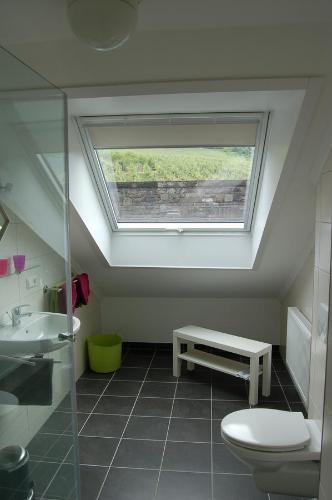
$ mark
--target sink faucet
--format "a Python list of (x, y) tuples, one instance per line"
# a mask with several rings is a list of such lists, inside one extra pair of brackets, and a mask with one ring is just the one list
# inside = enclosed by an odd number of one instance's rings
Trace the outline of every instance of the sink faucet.
[(22, 312), (22, 308), (24, 307), (28, 307), (31, 305), (27, 304), (22, 304), (24, 305), (19, 305), (15, 307), (11, 310), (12, 326), (15, 327), (19, 325), (20, 325), (21, 319), (23, 317), (27, 316), (31, 316), (32, 314), (31, 312), (23, 313)]

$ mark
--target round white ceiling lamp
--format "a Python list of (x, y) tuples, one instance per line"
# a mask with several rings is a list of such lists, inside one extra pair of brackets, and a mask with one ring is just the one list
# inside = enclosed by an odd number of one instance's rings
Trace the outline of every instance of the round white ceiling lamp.
[(68, 0), (67, 14), (70, 24), (73, 31), (76, 36), (91, 47), (100, 51), (105, 51), (114, 49), (120, 46), (126, 42), (134, 31), (137, 23), (137, 16), (138, 6), (141, 0)]

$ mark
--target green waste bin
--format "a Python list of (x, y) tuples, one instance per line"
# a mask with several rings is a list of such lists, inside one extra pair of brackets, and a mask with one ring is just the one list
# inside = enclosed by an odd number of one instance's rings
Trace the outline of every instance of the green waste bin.
[(101, 334), (87, 337), (88, 351), (90, 369), (95, 372), (100, 373), (105, 373), (112, 372), (120, 368), (121, 364), (122, 350), (122, 340), (120, 336), (115, 333), (109, 334)]

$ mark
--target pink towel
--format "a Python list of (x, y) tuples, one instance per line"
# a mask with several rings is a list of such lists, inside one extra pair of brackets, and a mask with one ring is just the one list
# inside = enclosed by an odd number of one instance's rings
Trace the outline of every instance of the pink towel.
[(87, 273), (82, 273), (76, 277), (77, 283), (77, 308), (81, 305), (87, 305), (88, 303), (90, 292), (89, 282), (89, 278)]

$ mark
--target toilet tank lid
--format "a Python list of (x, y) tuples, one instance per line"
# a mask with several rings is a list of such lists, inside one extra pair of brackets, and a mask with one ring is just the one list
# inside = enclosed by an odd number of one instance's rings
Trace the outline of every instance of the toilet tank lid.
[(237, 445), (256, 450), (267, 451), (290, 451), (304, 448), (310, 441), (310, 434), (305, 422), (304, 415), (300, 412), (291, 412), (278, 410), (257, 408), (242, 410), (229, 414), (222, 420), (221, 427), (222, 433), (225, 438)]

